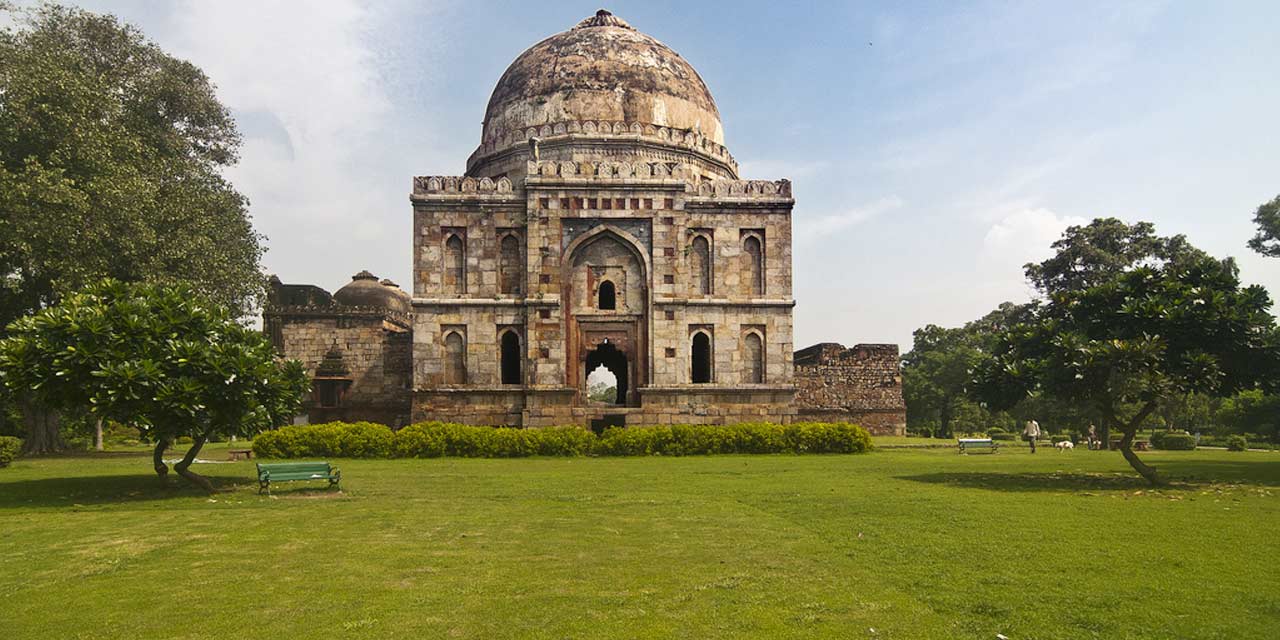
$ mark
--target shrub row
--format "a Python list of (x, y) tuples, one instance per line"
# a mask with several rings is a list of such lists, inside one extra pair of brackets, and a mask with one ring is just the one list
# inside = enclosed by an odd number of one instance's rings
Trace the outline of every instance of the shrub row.
[(8, 466), (12, 461), (16, 459), (21, 449), (22, 441), (18, 438), (10, 436), (0, 436), (0, 467)]
[(436, 422), (417, 423), (395, 432), (383, 425), (365, 422), (291, 426), (258, 434), (253, 443), (254, 454), (263, 458), (337, 457), (374, 458), (425, 458), (442, 456), (488, 458), (539, 456), (583, 456), (696, 455), (742, 453), (860, 453), (871, 449), (871, 437), (862, 427), (844, 423), (796, 423), (784, 425), (768, 423), (746, 423), (730, 425), (683, 425), (610, 428), (599, 436), (581, 427), (516, 428), (475, 426)]
[(1157, 432), (1152, 433), (1151, 444), (1154, 448), (1165, 450), (1194, 450), (1196, 447), (1195, 437), (1187, 433), (1175, 432)]
[(1226, 446), (1229, 451), (1245, 451), (1248, 447), (1248, 442), (1245, 436), (1236, 434), (1235, 435), (1231, 435), (1226, 438)]

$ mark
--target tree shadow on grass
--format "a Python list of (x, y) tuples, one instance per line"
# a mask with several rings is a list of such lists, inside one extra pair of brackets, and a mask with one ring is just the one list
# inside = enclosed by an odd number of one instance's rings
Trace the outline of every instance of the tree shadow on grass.
[[(897, 479), (935, 484), (1002, 491), (1032, 492), (1039, 491), (1128, 491), (1152, 489), (1151, 485), (1133, 471), (1105, 472), (942, 472), (902, 476)], [(1280, 459), (1272, 460), (1212, 461), (1200, 460), (1160, 460), (1156, 469), (1171, 482), (1164, 490), (1194, 490), (1213, 485), (1247, 485), (1280, 486)]]
[[(153, 502), (180, 498), (207, 497), (209, 494), (171, 473), (167, 483), (162, 484), (156, 475), (123, 475), (46, 478), (0, 482), (0, 509), (42, 508)], [(251, 477), (206, 476), (219, 492), (241, 489), (248, 486), (256, 487), (256, 479)]]

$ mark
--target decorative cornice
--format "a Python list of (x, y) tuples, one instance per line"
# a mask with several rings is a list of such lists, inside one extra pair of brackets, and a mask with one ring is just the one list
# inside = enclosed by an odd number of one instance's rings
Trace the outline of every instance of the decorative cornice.
[(317, 318), (343, 317), (385, 320), (409, 330), (412, 326), (412, 314), (394, 311), (382, 307), (372, 306), (334, 305), (267, 305), (263, 311), (264, 318), (273, 317), (294, 317)]
[(635, 122), (585, 120), (560, 122), (512, 130), (492, 130), (467, 161), (468, 172), (500, 152), (519, 147), (527, 147), (530, 140), (537, 138), (539, 145), (557, 142), (563, 139), (588, 141), (593, 140), (620, 140), (645, 141), (702, 154), (724, 165), (737, 175), (738, 164), (726, 147), (713, 141), (698, 131), (690, 129), (679, 129)]

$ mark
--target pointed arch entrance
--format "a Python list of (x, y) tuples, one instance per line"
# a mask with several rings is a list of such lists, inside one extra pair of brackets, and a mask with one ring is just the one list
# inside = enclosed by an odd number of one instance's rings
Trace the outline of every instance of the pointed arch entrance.
[(616, 378), (616, 406), (638, 407), (640, 395), (637, 388), (646, 384), (649, 373), (648, 350), (648, 314), (651, 303), (648, 276), (650, 270), (644, 245), (633, 236), (611, 225), (603, 224), (580, 236), (567, 246), (564, 254), (561, 301), (566, 319), (566, 353), (571, 354), (566, 371), (566, 383), (577, 390), (578, 404), (583, 407), (589, 403), (588, 375), (600, 366), (606, 367)]

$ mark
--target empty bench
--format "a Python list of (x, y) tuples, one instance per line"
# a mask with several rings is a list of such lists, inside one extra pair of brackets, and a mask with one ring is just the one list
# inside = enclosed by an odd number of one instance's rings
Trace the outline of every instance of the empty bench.
[(330, 487), (336, 486), (340, 481), (341, 474), (339, 469), (333, 467), (327, 462), (300, 462), (296, 463), (283, 463), (257, 464), (258, 476), (260, 487), (259, 493), (270, 492), (271, 482), (303, 481), (308, 480), (327, 480)]
[(964, 454), (976, 450), (985, 450), (991, 453), (997, 452), (1000, 444), (989, 438), (960, 438), (958, 442), (959, 453)]

